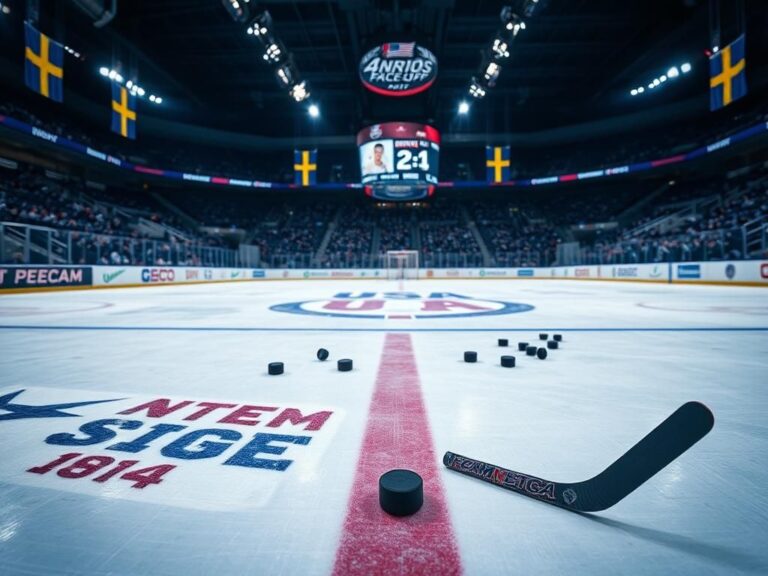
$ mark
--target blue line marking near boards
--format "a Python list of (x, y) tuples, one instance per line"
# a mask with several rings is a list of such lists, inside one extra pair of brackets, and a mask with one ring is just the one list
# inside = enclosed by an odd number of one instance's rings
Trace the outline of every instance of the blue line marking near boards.
[(616, 327), (516, 327), (490, 328), (333, 328), (265, 327), (185, 327), (163, 326), (53, 326), (31, 325), (0, 325), (0, 330), (83, 331), (142, 331), (201, 332), (364, 332), (381, 333), (396, 332), (425, 333), (436, 332), (540, 332), (544, 331), (555, 332), (768, 332), (768, 326), (758, 327)]

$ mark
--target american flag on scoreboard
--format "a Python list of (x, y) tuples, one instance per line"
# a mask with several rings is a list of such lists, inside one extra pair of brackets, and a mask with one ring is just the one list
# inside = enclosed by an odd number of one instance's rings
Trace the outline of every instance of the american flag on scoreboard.
[(383, 44), (382, 49), (383, 56), (386, 58), (393, 58), (397, 57), (402, 58), (413, 58), (415, 47), (415, 42), (410, 43), (387, 43)]

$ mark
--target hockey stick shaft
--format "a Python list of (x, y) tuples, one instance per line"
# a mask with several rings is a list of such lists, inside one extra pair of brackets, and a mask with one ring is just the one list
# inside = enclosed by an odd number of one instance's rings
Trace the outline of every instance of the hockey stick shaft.
[(683, 405), (605, 470), (593, 478), (579, 483), (557, 483), (490, 464), (450, 452), (445, 453), (443, 461), (448, 468), (532, 498), (572, 510), (588, 512), (604, 510), (617, 503), (687, 450), (710, 431), (714, 424), (714, 418), (710, 410), (700, 402), (689, 402)]

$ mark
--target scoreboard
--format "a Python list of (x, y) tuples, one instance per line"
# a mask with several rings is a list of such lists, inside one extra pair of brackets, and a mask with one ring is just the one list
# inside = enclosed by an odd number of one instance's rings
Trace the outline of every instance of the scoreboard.
[(440, 145), (440, 134), (435, 128), (423, 124), (404, 122), (387, 122), (364, 128), (357, 134), (357, 144), (359, 152), (362, 180), (367, 194), (375, 198), (387, 200), (415, 200), (431, 195), (438, 181), (437, 177)]

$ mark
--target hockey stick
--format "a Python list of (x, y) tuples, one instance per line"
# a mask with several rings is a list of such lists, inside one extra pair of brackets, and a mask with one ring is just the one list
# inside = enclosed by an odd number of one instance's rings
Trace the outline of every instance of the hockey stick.
[(614, 505), (625, 497), (687, 450), (710, 431), (714, 424), (713, 413), (700, 402), (689, 402), (683, 405), (605, 470), (591, 479), (576, 483), (557, 483), (496, 466), (449, 452), (444, 453), (443, 463), (448, 468), (527, 496), (574, 511), (591, 512), (604, 510)]

